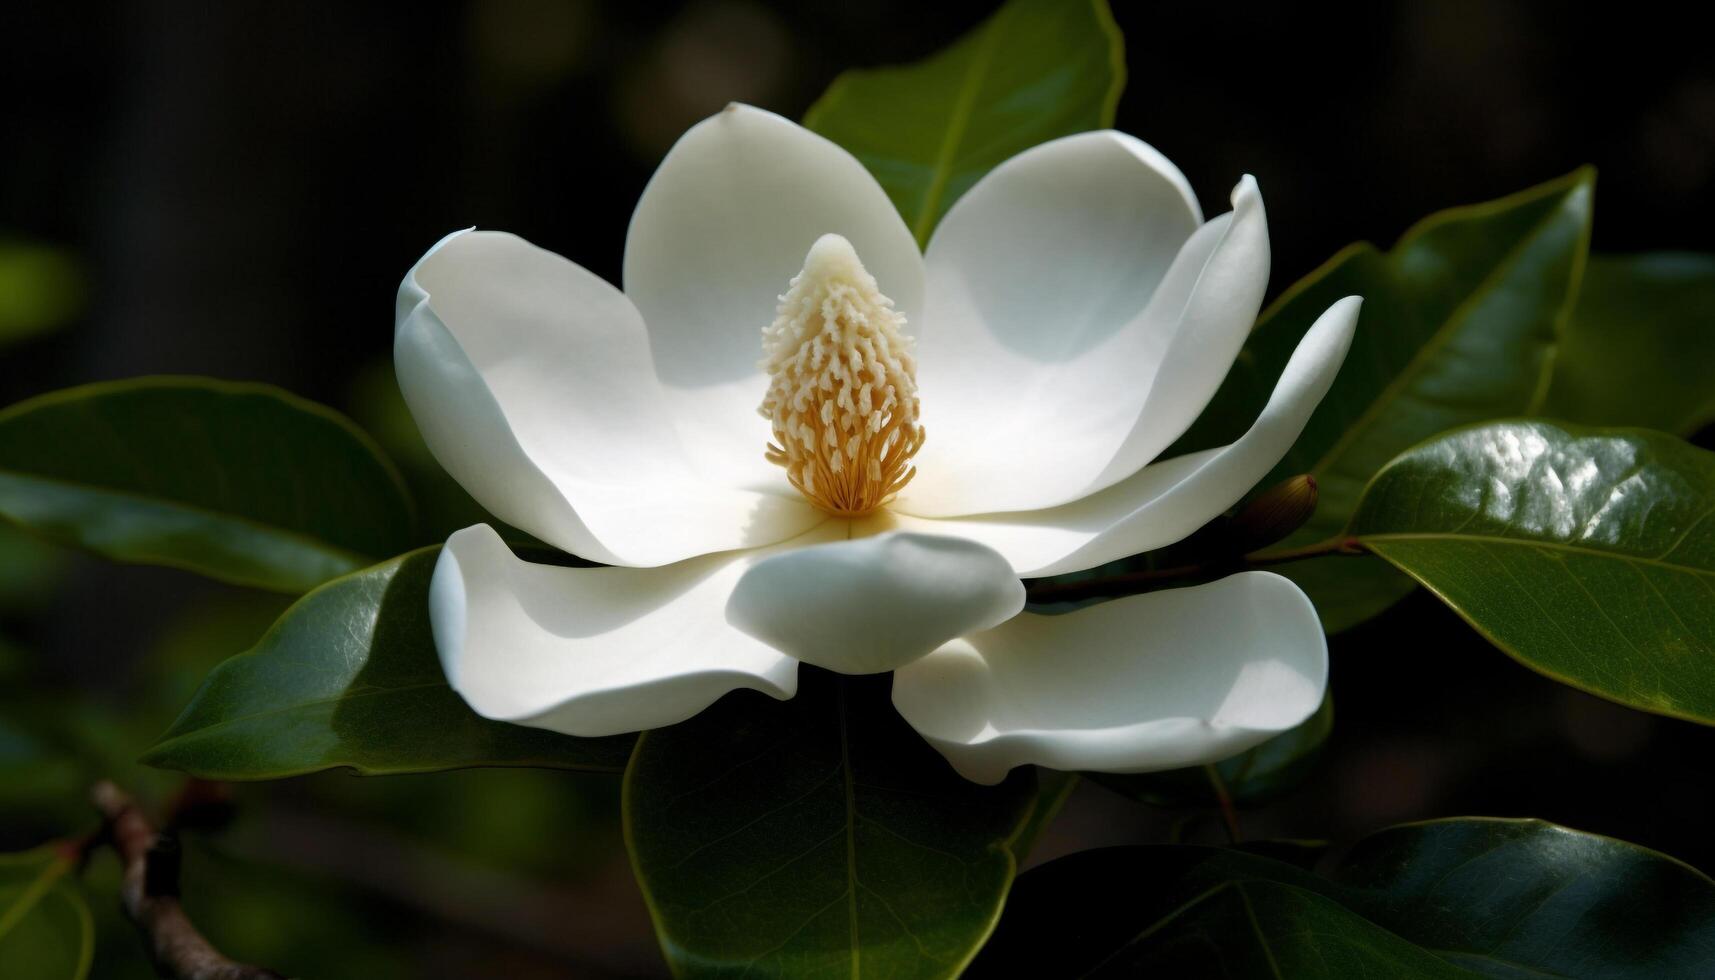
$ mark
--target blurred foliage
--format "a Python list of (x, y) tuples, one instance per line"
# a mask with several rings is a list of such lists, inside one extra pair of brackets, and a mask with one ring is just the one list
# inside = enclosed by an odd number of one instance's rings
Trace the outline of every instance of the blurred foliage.
[[(608, 941), (626, 955), (625, 937), (634, 938), (641, 963), (650, 958), (644, 909), (578, 890), (578, 882), (626, 875), (618, 823), (617, 784), (612, 777), (568, 778), (564, 773), (506, 768), (376, 781), (337, 774), (233, 787), (235, 822), (223, 830), (185, 832), (185, 902), (198, 926), (230, 954), (299, 976), (350, 980), (467, 975), (516, 948), (541, 976), (552, 975)], [(107, 777), (125, 785), (159, 815), (177, 792), (183, 777), (137, 764), (135, 753), (169, 725), (212, 668), (235, 651), (251, 647), (291, 600), (279, 595), (223, 589), (171, 620), (126, 675), (105, 696), (83, 688), (20, 649), (0, 662), (0, 848), (20, 848), (90, 830), (96, 819), (86, 797), (93, 781)], [(122, 980), (155, 976), (132, 927), (118, 912), (118, 862), (99, 850), (82, 878), (98, 924), (93, 976)], [(576, 913), (606, 926), (606, 937), (544, 923), (537, 905), (562, 918), (575, 914), (567, 905), (607, 907)]]
[(0, 966), (7, 980), (80, 980), (88, 975), (94, 942), (92, 916), (73, 875), (75, 857), (52, 847), (18, 854), (0, 854)]
[(82, 266), (70, 252), (54, 247), (0, 238), (0, 349), (45, 335), (63, 326), (80, 313), (86, 302), (87, 287)]

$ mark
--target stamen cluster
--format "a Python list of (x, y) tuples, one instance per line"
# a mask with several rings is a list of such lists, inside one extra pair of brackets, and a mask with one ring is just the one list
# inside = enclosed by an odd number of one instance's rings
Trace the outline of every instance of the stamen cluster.
[(772, 423), (773, 441), (765, 450), (768, 460), (785, 468), (789, 481), (817, 506), (838, 516), (861, 516), (882, 507), (916, 474), (910, 462), (923, 441), (911, 338), (903, 332), (905, 318), (879, 290), (846, 238), (829, 234), (818, 240), (779, 301), (775, 320), (763, 330), (764, 367), (772, 381), (759, 412)]

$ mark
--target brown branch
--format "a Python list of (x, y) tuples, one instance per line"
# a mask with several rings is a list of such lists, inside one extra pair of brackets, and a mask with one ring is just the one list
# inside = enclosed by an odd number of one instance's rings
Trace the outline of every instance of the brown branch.
[(1333, 538), (1302, 548), (1272, 552), (1260, 551), (1237, 557), (1225, 557), (1207, 562), (1125, 573), (1097, 579), (1058, 583), (1045, 580), (1026, 581), (1027, 599), (1033, 603), (1064, 602), (1095, 598), (1115, 598), (1147, 592), (1165, 583), (1228, 574), (1249, 569), (1331, 555), (1356, 555), (1364, 553), (1361, 542), (1354, 538)]
[(1214, 793), (1230, 843), (1237, 845), (1243, 838), (1234, 801), (1226, 784), (1215, 765), (1206, 763), (1203, 768)]
[(142, 934), (158, 972), (178, 980), (284, 980), (282, 974), (233, 961), (212, 946), (188, 918), (178, 899), (179, 852), (176, 836), (157, 834), (132, 799), (111, 782), (103, 781), (94, 786), (91, 798), (105, 819), (107, 837), (120, 857), (123, 872), (121, 903), (125, 913)]

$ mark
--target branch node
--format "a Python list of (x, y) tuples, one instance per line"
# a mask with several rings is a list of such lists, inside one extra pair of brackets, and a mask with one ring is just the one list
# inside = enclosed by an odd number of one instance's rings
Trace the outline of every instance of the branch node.
[(163, 976), (185, 980), (286, 980), (280, 973), (236, 962), (217, 950), (194, 926), (178, 901), (182, 851), (174, 834), (158, 834), (129, 795), (105, 779), (91, 789), (91, 799), (104, 818), (105, 836), (119, 856), (123, 872), (120, 896), (124, 913), (141, 933), (153, 963)]

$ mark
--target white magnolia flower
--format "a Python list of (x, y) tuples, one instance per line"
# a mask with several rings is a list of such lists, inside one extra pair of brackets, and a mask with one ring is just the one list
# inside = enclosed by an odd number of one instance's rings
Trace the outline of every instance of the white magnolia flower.
[(624, 293), (573, 263), (507, 234), (469, 231), (444, 238), (409, 272), (398, 295), (395, 364), (405, 396), (435, 457), (491, 513), (565, 551), (615, 567), (569, 568), (521, 562), (486, 524), (456, 532), (445, 545), (431, 587), (434, 634), (450, 684), (483, 716), (592, 737), (672, 725), (739, 687), (791, 698), (800, 660), (847, 674), (894, 670), (893, 704), (967, 778), (994, 783), (1016, 764), (1125, 772), (1186, 766), (1228, 757), (1302, 721), (1320, 704), (1326, 681), (1326, 644), (1311, 602), (1287, 579), (1257, 571), (1054, 616), (1023, 613), (1021, 578), (1074, 571), (1178, 541), (1235, 503), (1285, 452), (1330, 384), (1349, 343), (1359, 300), (1337, 302), (1304, 337), (1256, 424), (1235, 444), (1154, 463), (1211, 399), (1253, 322), (1266, 287), (1270, 252), (1260, 192), (1247, 176), (1232, 193), (1233, 211), (1205, 222), (1186, 178), (1158, 151), (1117, 131), (1080, 134), (1035, 147), (998, 166), (957, 200), (922, 253), (886, 195), (855, 157), (773, 113), (735, 105), (689, 130), (666, 157), (638, 203), (624, 248)]

